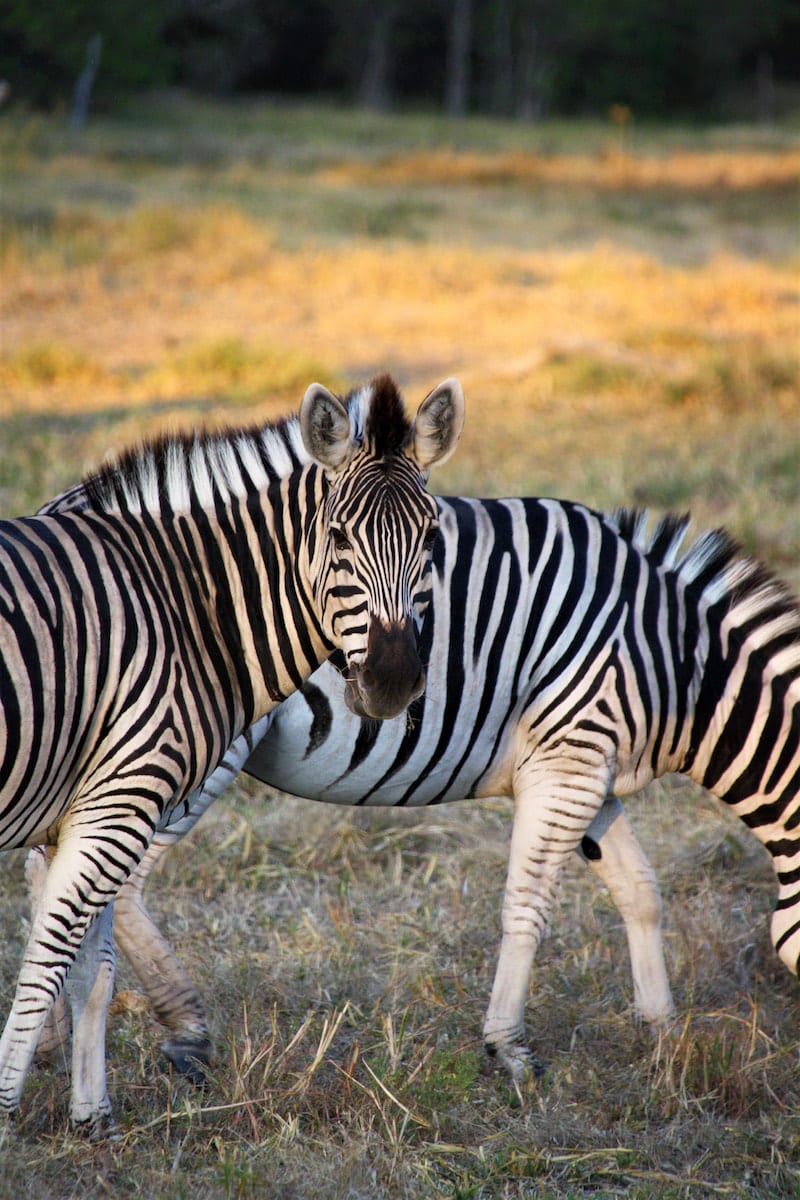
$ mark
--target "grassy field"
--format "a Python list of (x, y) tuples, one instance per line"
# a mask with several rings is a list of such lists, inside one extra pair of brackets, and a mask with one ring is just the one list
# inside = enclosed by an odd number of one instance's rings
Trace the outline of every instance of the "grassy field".
[[(2, 307), (0, 370), (0, 514), (28, 512), (119, 447), (159, 429), (259, 420), (293, 409), (312, 378), (343, 388), (388, 368), (414, 404), (445, 375), (458, 374), (467, 392), (468, 428), (457, 456), (433, 481), (438, 492), (565, 495), (599, 507), (629, 503), (692, 510), (698, 527), (723, 524), (800, 592), (800, 127), (640, 128), (637, 122), (528, 125), (373, 115), (262, 103), (220, 107), (160, 94), (72, 136), (61, 119), (5, 111), (0, 122)], [(672, 1036), (658, 1042), (634, 1024), (623, 930), (607, 896), (577, 862), (569, 871), (535, 970), (528, 1026), (549, 1073), (520, 1100), (482, 1058), (480, 1032), (493, 972), (510, 816), (505, 800), (418, 813), (340, 813), (242, 784), (168, 860), (150, 888), (150, 902), (205, 995), (215, 1036), (217, 1060), (207, 1093), (192, 1092), (165, 1070), (155, 1029), (123, 965), (109, 1040), (110, 1085), (122, 1140), (92, 1149), (66, 1133), (67, 1077), (36, 1070), (0, 1174), (0, 1196), (119, 1197), (514, 1200), (590, 1197), (800, 1197), (800, 989), (773, 955), (766, 926), (774, 892), (767, 860), (748, 832), (695, 787), (670, 778), (629, 799), (628, 810), (664, 889), (666, 952), (680, 1017)], [(0, 1001), (7, 1012), (23, 940), (23, 855), (9, 854), (0, 877)]]

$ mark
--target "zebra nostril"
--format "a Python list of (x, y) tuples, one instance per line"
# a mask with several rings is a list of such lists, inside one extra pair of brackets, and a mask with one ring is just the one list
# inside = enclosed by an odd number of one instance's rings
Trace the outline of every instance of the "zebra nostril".
[(375, 684), (375, 677), (373, 672), (367, 665), (360, 670), (358, 674), (358, 681), (359, 685), (367, 689), (371, 689)]

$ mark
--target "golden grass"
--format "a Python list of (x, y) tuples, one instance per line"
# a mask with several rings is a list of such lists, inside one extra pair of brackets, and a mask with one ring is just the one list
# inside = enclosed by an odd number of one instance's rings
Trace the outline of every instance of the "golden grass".
[[(60, 268), (36, 254), (17, 260), (7, 251), (3, 359), (10, 405), (48, 406), (48, 388), (69, 387), (79, 363), (118, 377), (117, 390), (134, 400), (143, 391), (125, 371), (168, 370), (172, 395), (178, 395), (183, 371), (185, 395), (195, 393), (204, 346), (240, 345), (241, 356), (230, 364), (231, 381), (241, 378), (249, 351), (255, 364), (260, 343), (278, 345), (355, 378), (385, 362), (409, 379), (430, 379), (441, 368), (461, 372), (480, 409), (505, 392), (508, 416), (535, 406), (547, 389), (549, 365), (575, 355), (621, 367), (600, 389), (604, 409), (656, 415), (647, 380), (680, 380), (694, 376), (710, 357), (783, 359), (788, 368), (764, 398), (789, 412), (798, 402), (796, 373), (789, 366), (796, 358), (798, 268), (718, 255), (699, 268), (678, 267), (604, 243), (583, 251), (528, 252), (363, 242), (289, 250), (276, 246), (268, 230), (230, 210), (171, 217), (163, 230), (161, 211), (140, 210), (111, 224), (99, 261)], [(44, 370), (25, 369), (44, 344), (43, 330), (57, 347)], [(60, 402), (79, 411), (95, 400), (78, 389)], [(635, 370), (634, 386), (619, 388), (626, 366)], [(211, 377), (224, 383), (223, 362), (212, 368)], [(727, 403), (721, 394), (708, 398), (714, 408)]]
[(321, 182), (332, 184), (351, 182), (412, 186), (416, 184), (465, 185), (508, 184), (551, 185), (609, 190), (666, 190), (700, 192), (707, 191), (794, 188), (800, 187), (800, 150), (768, 152), (742, 151), (667, 152), (659, 155), (629, 153), (622, 141), (609, 141), (598, 154), (546, 154), (522, 151), (499, 153), (458, 152), (448, 148), (389, 155), (379, 162), (356, 160), (340, 162), (320, 172)]

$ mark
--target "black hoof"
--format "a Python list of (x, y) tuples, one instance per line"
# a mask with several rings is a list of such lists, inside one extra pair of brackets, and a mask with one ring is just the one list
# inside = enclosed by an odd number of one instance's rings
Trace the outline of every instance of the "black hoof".
[(119, 1129), (112, 1115), (108, 1113), (103, 1113), (82, 1121), (71, 1121), (71, 1129), (74, 1136), (85, 1140), (96, 1145), (120, 1140), (121, 1136)]
[(207, 1070), (212, 1060), (213, 1048), (209, 1038), (176, 1038), (161, 1044), (161, 1049), (178, 1073), (182, 1075), (193, 1085), (200, 1088), (208, 1087)]
[(547, 1073), (550, 1066), (531, 1053), (530, 1064), (530, 1069), (532, 1076), (535, 1080), (541, 1080)]

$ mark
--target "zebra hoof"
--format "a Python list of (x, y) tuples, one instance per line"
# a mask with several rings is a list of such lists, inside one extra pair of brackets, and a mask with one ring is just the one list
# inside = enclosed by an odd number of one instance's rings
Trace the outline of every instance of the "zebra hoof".
[(192, 1039), (188, 1037), (171, 1039), (161, 1044), (161, 1049), (176, 1071), (183, 1076), (193, 1085), (199, 1088), (208, 1087), (207, 1070), (212, 1060), (213, 1050), (211, 1041), (208, 1037)]
[(487, 1054), (508, 1072), (516, 1089), (522, 1083), (538, 1081), (543, 1078), (547, 1071), (547, 1065), (537, 1058), (529, 1048), (523, 1044), (510, 1044), (502, 1046), (486, 1043)]
[(119, 1141), (121, 1136), (117, 1123), (109, 1112), (102, 1112), (84, 1120), (71, 1119), (70, 1124), (73, 1135), (94, 1144)]

